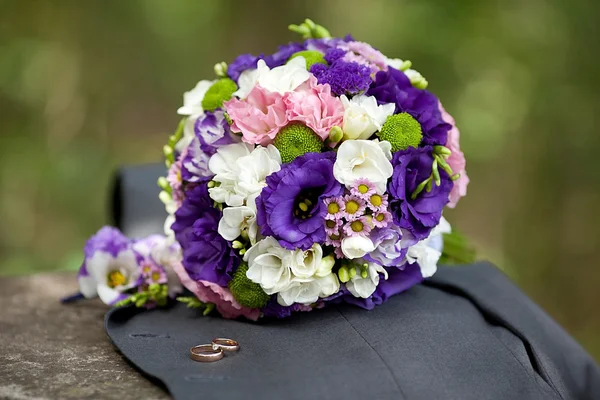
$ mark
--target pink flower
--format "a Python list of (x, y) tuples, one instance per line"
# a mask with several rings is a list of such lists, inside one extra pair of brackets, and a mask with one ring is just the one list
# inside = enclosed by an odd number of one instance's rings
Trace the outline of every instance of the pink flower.
[(467, 194), (467, 186), (469, 182), (469, 179), (466, 172), (466, 162), (464, 154), (460, 149), (459, 137), (460, 135), (459, 131), (452, 116), (444, 109), (440, 102), (439, 107), (444, 121), (452, 125), (452, 127), (448, 134), (448, 139), (446, 145), (452, 153), (447, 160), (447, 162), (452, 169), (454, 173), (459, 173), (460, 177), (455, 181), (449, 196), (450, 201), (447, 207), (454, 208), (458, 202), (460, 198)]
[(375, 73), (380, 70), (387, 71), (388, 67), (386, 57), (379, 51), (375, 49), (370, 45), (366, 43), (357, 41), (353, 41), (337, 46), (349, 52), (343, 57), (343, 61), (350, 62), (356, 62), (370, 67), (373, 73)]
[(308, 81), (301, 85), (293, 92), (286, 93), (284, 100), (287, 107), (287, 118), (291, 121), (300, 121), (313, 130), (324, 140), (329, 136), (330, 129), (334, 126), (341, 126), (345, 110), (341, 100), (331, 94), (331, 88), (329, 84), (322, 85), (317, 83), (317, 79), (312, 74)]
[(234, 319), (243, 316), (250, 320), (257, 321), (260, 314), (260, 309), (251, 309), (240, 305), (235, 299), (229, 290), (209, 281), (193, 281), (189, 276), (187, 272), (181, 263), (177, 262), (172, 265), (173, 269), (176, 273), (184, 286), (198, 297), (199, 301), (215, 304), (217, 310), (225, 319)]
[(283, 126), (287, 125), (288, 121), (286, 117), (286, 106), (282, 95), (276, 92), (271, 92), (257, 84), (252, 90), (244, 101), (234, 98), (224, 103), (224, 108), (233, 122), (230, 128), (232, 132), (242, 133), (244, 142), (252, 144), (260, 144), (264, 146), (272, 143), (276, 135)]
[(184, 197), (182, 185), (182, 178), (181, 173), (182, 165), (182, 161), (186, 156), (188, 152), (188, 146), (182, 152), (176, 161), (173, 163), (168, 171), (167, 180), (172, 190), (172, 197), (178, 209), (181, 206)]

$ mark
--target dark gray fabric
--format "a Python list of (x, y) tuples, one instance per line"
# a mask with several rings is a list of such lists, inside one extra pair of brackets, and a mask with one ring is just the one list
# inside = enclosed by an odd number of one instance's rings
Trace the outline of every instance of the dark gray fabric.
[[(257, 323), (224, 320), (217, 317), (204, 317), (180, 304), (168, 310), (141, 312), (128, 308), (112, 310), (106, 317), (106, 331), (116, 347), (143, 372), (162, 381), (176, 399), (513, 399), (600, 399), (600, 372), (598, 367), (578, 344), (492, 265), (482, 263), (463, 267), (442, 267), (432, 279), (397, 296), (372, 311), (342, 305), (300, 314), (284, 320), (268, 320)], [(189, 347), (208, 342), (219, 335), (240, 340), (243, 349), (216, 363), (202, 364), (189, 359)]]

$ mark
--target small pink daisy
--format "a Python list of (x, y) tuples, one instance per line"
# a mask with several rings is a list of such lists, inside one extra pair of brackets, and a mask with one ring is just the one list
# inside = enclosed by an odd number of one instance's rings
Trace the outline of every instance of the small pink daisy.
[(334, 250), (334, 254), (336, 258), (340, 259), (344, 259), (345, 257), (341, 248), (341, 245), (340, 247), (336, 247)]
[(388, 205), (388, 195), (386, 194), (381, 195), (376, 193), (370, 196), (368, 200), (368, 207), (372, 210), (376, 212), (383, 211), (387, 211)]
[(165, 270), (157, 266), (150, 263), (145, 263), (142, 267), (142, 275), (144, 278), (146, 284), (153, 284), (157, 283), (161, 284), (167, 282), (167, 276)]
[(380, 228), (384, 228), (388, 226), (390, 222), (391, 224), (392, 218), (391, 213), (390, 213), (386, 210), (381, 210), (377, 212), (375, 212), (372, 216), (372, 217), (371, 221), (374, 227)]
[(364, 215), (364, 212), (366, 208), (366, 202), (358, 196), (350, 194), (351, 195), (345, 195), (343, 198), (345, 210), (343, 216), (348, 220), (354, 220)]
[(344, 216), (345, 206), (344, 202), (342, 198), (327, 198), (323, 200), (326, 207), (327, 213), (324, 219), (331, 220), (338, 220)]
[(341, 238), (342, 240), (341, 234), (337, 233), (335, 234), (328, 234), (326, 237), (325, 244), (336, 248), (340, 248), (341, 246)]
[(358, 236), (364, 236), (368, 234), (371, 230), (371, 225), (368, 217), (363, 216), (355, 220), (347, 222), (342, 229), (347, 237)]
[(325, 228), (327, 235), (339, 235), (340, 231), (340, 227), (343, 225), (343, 221), (340, 219), (329, 219), (325, 220)]
[(375, 185), (366, 178), (358, 178), (350, 189), (352, 195), (353, 194), (361, 198), (367, 202), (371, 196), (376, 193)]

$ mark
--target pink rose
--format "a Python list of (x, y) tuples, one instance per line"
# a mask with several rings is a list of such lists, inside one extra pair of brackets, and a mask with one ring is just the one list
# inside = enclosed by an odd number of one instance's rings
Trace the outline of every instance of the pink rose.
[(329, 84), (322, 85), (317, 83), (317, 79), (312, 74), (308, 81), (301, 85), (293, 92), (286, 93), (284, 99), (287, 109), (287, 117), (289, 121), (300, 121), (313, 130), (324, 140), (329, 136), (330, 129), (334, 126), (341, 126), (345, 110), (341, 100), (331, 94), (331, 88)]
[(465, 196), (467, 192), (467, 186), (469, 182), (469, 179), (466, 172), (466, 161), (463, 153), (460, 149), (459, 138), (460, 134), (453, 118), (443, 107), (441, 103), (439, 103), (439, 107), (443, 120), (447, 123), (452, 125), (451, 129), (448, 133), (448, 139), (446, 145), (451, 151), (452, 153), (447, 161), (454, 173), (459, 173), (460, 177), (454, 182), (454, 186), (449, 196), (450, 201), (447, 207), (454, 208), (461, 197)]
[(387, 71), (388, 67), (386, 57), (379, 51), (375, 49), (370, 45), (366, 43), (357, 41), (352, 41), (338, 46), (338, 47), (350, 52), (343, 57), (343, 61), (350, 62), (356, 62), (370, 67), (374, 74), (380, 70)]
[(256, 321), (259, 317), (260, 313), (260, 309), (251, 309), (240, 305), (234, 298), (229, 289), (220, 286), (214, 283), (206, 281), (193, 281), (189, 276), (186, 270), (180, 262), (175, 262), (172, 266), (182, 283), (185, 287), (197, 296), (200, 301), (215, 304), (217, 310), (225, 319), (234, 319), (243, 316), (250, 320)]
[(278, 93), (268, 91), (257, 84), (252, 90), (244, 101), (234, 98), (224, 103), (224, 107), (233, 122), (230, 128), (232, 132), (242, 133), (244, 142), (252, 144), (260, 144), (264, 146), (272, 143), (276, 135), (283, 126), (287, 125), (286, 112), (286, 108), (282, 95)]

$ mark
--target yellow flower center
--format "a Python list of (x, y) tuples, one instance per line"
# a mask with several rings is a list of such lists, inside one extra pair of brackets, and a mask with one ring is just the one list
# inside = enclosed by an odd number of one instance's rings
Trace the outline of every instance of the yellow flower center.
[(350, 226), (351, 226), (351, 229), (355, 232), (362, 232), (364, 228), (364, 226), (362, 222), (360, 221), (353, 221)]
[(376, 220), (380, 222), (382, 222), (383, 221), (385, 216), (383, 215), (385, 214), (377, 214), (375, 217)]
[(354, 200), (351, 200), (346, 203), (346, 210), (349, 214), (353, 214), (357, 212), (360, 206), (359, 203)]
[(368, 192), (369, 188), (368, 186), (364, 184), (360, 184), (357, 189), (360, 193), (364, 194)]
[(111, 288), (115, 288), (115, 287), (124, 285), (127, 281), (126, 277), (119, 270), (115, 270), (108, 273), (107, 280), (107, 285)]
[(334, 214), (338, 212), (339, 212), (340, 209), (338, 204), (334, 202), (333, 202), (329, 204), (327, 208), (329, 214)]
[(159, 272), (154, 272), (152, 275), (152, 279), (154, 282), (158, 282), (159, 281), (161, 276)]
[(373, 194), (370, 198), (370, 201), (374, 206), (379, 207), (382, 203), (382, 198), (381, 196), (377, 194)]
[(340, 236), (336, 234), (333, 234), (328, 237), (332, 240), (339, 240), (340, 238)]
[(329, 228), (335, 228), (336, 224), (336, 222), (331, 220), (327, 220), (326, 222), (326, 226)]

